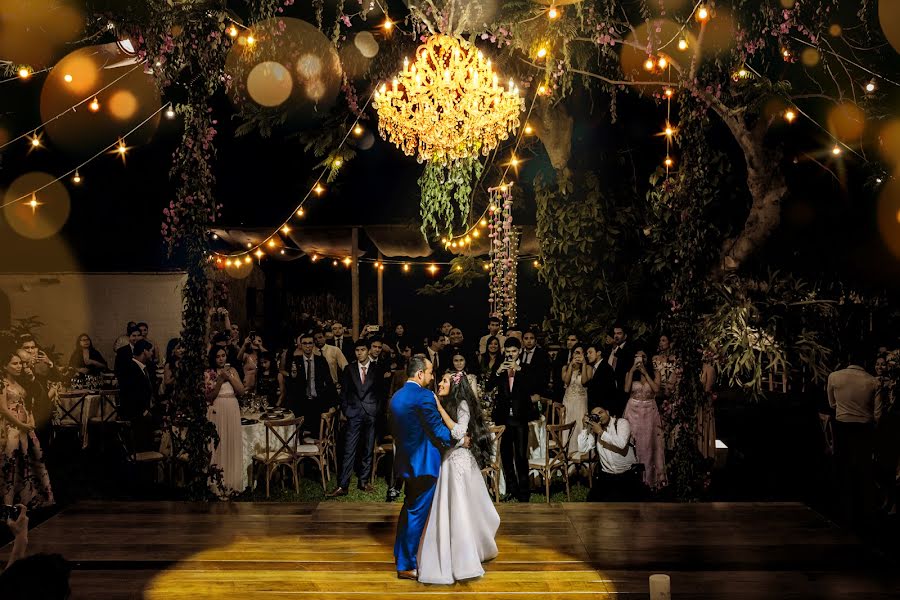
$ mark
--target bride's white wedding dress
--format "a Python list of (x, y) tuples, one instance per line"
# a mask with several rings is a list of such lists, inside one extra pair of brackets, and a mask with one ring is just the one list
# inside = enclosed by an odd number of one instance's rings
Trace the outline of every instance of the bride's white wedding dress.
[(470, 418), (467, 402), (459, 406), (457, 424), (450, 433), (459, 444), (444, 454), (428, 521), (418, 554), (418, 582), (433, 584), (451, 584), (457, 581), (479, 577), (485, 574), (481, 562), (495, 558), (498, 553), (495, 536), (501, 522), (475, 459), (470, 451), (460, 445), (466, 434)]

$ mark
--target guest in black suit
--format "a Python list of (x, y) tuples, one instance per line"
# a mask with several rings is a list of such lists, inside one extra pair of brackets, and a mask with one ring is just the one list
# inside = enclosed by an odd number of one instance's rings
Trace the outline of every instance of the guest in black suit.
[(328, 363), (324, 357), (313, 353), (314, 344), (312, 335), (304, 333), (299, 336), (297, 350), (287, 357), (285, 368), (286, 399), (283, 403), (297, 416), (305, 416), (303, 428), (318, 436), (320, 415), (336, 405), (335, 385), (330, 375)]
[(619, 400), (623, 406), (627, 399), (627, 392), (625, 392), (625, 380), (628, 373), (634, 365), (635, 350), (632, 345), (628, 340), (628, 332), (623, 324), (617, 323), (613, 326), (612, 332), (613, 340), (613, 346), (606, 360), (607, 364), (613, 369), (616, 386), (620, 396)]
[(615, 374), (612, 368), (601, 354), (602, 344), (595, 342), (587, 346), (586, 358), (593, 371), (593, 375), (587, 386), (588, 404), (589, 412), (599, 406), (609, 406), (619, 413), (621, 408), (616, 385)]
[(344, 355), (348, 363), (352, 362), (355, 358), (354, 353), (354, 344), (352, 336), (348, 333), (340, 322), (334, 322), (331, 327), (334, 338), (326, 342), (337, 347)]
[(370, 358), (371, 340), (360, 339), (355, 344), (356, 360), (345, 367), (341, 382), (341, 410), (347, 421), (342, 465), (337, 487), (328, 497), (347, 496), (351, 477), (358, 451), (361, 453), (361, 468), (358, 474), (358, 485), (361, 490), (368, 492), (374, 491), (374, 486), (370, 483), (375, 437), (375, 426), (379, 405), (383, 403), (383, 369)]
[(505, 359), (487, 381), (487, 390), (498, 390), (492, 417), (496, 424), (507, 426), (501, 441), (501, 455), (508, 494), (522, 502), (528, 502), (530, 497), (530, 487), (528, 473), (528, 454), (529, 422), (540, 417), (536, 404), (540, 399), (531, 366), (520, 364), (521, 342), (516, 338), (508, 338), (504, 343)]
[(121, 366), (121, 374), (117, 377), (119, 385), (119, 398), (118, 417), (131, 423), (137, 449), (148, 449), (152, 443), (153, 421), (151, 413), (154, 397), (154, 392), (157, 388), (155, 373), (151, 371), (150, 365), (152, 361), (153, 347), (151, 343), (142, 339), (137, 341), (134, 346), (132, 360), (128, 363)]
[(140, 328), (136, 325), (131, 325), (128, 329), (127, 333), (128, 337), (128, 344), (121, 347), (116, 351), (116, 355), (114, 363), (114, 372), (118, 380), (121, 381), (125, 368), (130, 366), (133, 362), (135, 345), (138, 341), (143, 339)]
[(537, 345), (537, 338), (534, 330), (527, 330), (523, 335), (523, 346), (521, 359), (522, 364), (530, 365), (533, 372), (537, 386), (538, 393), (542, 395), (548, 395), (551, 365), (548, 353), (542, 348)]

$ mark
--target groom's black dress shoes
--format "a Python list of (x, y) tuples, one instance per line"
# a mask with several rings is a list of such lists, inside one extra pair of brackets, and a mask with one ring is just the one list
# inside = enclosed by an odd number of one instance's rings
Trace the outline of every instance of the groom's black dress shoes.
[(370, 483), (363, 486), (358, 486), (360, 490), (366, 493), (372, 493), (374, 492), (376, 488)]
[(401, 493), (398, 489), (392, 487), (388, 489), (386, 496), (386, 502), (392, 502), (396, 500), (400, 497)]
[(335, 488), (335, 490), (328, 494), (326, 494), (326, 497), (333, 498), (343, 496), (347, 496), (349, 491), (341, 487)]
[(397, 571), (397, 575), (398, 579), (417, 580), (417, 570), (410, 570), (408, 571)]

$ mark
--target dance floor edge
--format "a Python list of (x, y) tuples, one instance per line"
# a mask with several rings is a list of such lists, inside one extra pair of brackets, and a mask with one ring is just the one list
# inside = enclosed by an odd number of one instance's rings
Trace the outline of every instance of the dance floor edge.
[[(395, 524), (400, 504), (323, 502), (307, 504), (259, 503), (83, 502), (66, 508), (30, 532), (29, 552), (58, 552), (74, 563), (72, 579), (73, 599), (246, 599), (305, 598), (342, 599), (387, 598), (399, 600), (456, 598), (553, 600), (612, 597), (647, 598), (649, 574), (664, 573), (671, 575), (673, 598), (896, 598), (900, 581), (873, 552), (805, 506), (791, 503), (597, 504), (500, 504), (501, 525), (497, 538), (500, 556), (486, 565), (485, 577), (453, 586), (430, 586), (396, 579), (392, 553)], [(10, 546), (0, 552), (4, 562)]]

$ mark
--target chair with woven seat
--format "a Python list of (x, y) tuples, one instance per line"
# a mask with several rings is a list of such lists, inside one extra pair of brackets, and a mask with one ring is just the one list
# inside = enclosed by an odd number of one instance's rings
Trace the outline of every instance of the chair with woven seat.
[(529, 460), (529, 469), (538, 471), (544, 480), (547, 504), (550, 500), (550, 484), (553, 472), (562, 471), (566, 486), (567, 499), (570, 500), (570, 491), (568, 473), (568, 442), (575, 425), (574, 421), (563, 425), (547, 425), (547, 438), (545, 442), (543, 461)]
[(126, 452), (125, 456), (127, 462), (138, 467), (145, 465), (156, 465), (156, 475), (155, 480), (157, 484), (160, 479), (160, 475), (164, 469), (166, 458), (164, 454), (158, 451), (148, 450), (138, 451), (133, 430), (128, 422), (119, 422), (121, 426), (118, 429), (117, 434), (120, 439), (121, 445), (125, 448)]
[(493, 437), (492, 458), (490, 463), (485, 465), (481, 471), (486, 480), (489, 490), (493, 490), (495, 503), (499, 503), (500, 499), (499, 481), (502, 474), (502, 463), (500, 450), (502, 437), (506, 429), (506, 425), (490, 426), (490, 431)]
[[(318, 438), (308, 437), (303, 438), (303, 445), (318, 445), (322, 446), (324, 459), (321, 463), (320, 469), (324, 469), (324, 476), (329, 482), (331, 479), (331, 472), (329, 464), (330, 460), (331, 450), (334, 444), (334, 422), (337, 409), (333, 407), (326, 412), (320, 415), (320, 425)], [(335, 472), (337, 467), (335, 463)]]
[[(288, 467), (294, 477), (295, 491), (299, 493), (299, 482), (297, 474), (298, 452), (300, 447), (301, 428), (304, 416), (286, 419), (265, 421), (265, 447), (263, 452), (255, 454), (252, 458), (252, 462), (265, 468), (266, 490), (266, 497), (270, 497), (270, 485), (271, 477), (278, 468), (284, 466)], [(278, 428), (289, 428), (289, 432), (286, 437), (281, 434)]]
[(594, 470), (599, 461), (595, 448), (593, 447), (587, 452), (582, 452), (578, 450), (568, 453), (568, 463), (575, 466), (575, 472), (577, 473), (582, 469), (586, 469), (589, 488), (592, 488)]

